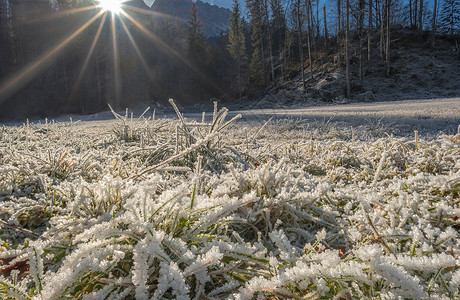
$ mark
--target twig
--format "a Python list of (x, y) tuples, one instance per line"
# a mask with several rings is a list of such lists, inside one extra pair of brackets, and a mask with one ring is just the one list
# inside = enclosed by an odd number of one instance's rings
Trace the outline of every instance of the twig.
[(14, 230), (19, 231), (37, 238), (42, 238), (42, 236), (34, 232), (27, 229), (23, 228), (13, 225), (12, 225), (5, 221), (0, 219), (0, 225), (2, 225), (7, 228), (13, 229)]
[(268, 124), (273, 118), (272, 116), (268, 121), (266, 121), (262, 127), (253, 135), (250, 139), (251, 142), (255, 142), (254, 141), (262, 131)]

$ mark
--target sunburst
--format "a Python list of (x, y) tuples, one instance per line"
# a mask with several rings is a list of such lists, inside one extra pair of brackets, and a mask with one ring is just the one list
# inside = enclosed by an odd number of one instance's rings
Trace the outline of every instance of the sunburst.
[[(49, 15), (38, 15), (30, 23), (36, 22), (41, 20), (60, 17), (76, 13), (81, 13), (94, 10), (95, 14), (57, 45), (53, 48), (47, 50), (34, 61), (17, 72), (4, 80), (0, 80), (0, 104), (24, 86), (39, 74), (45, 70), (47, 65), (61, 54), (63, 50), (100, 18), (101, 18), (97, 31), (91, 44), (84, 62), (81, 67), (68, 99), (69, 100), (75, 97), (94, 53), (107, 19), (109, 20), (113, 52), (114, 90), (114, 96), (115, 106), (119, 104), (122, 82), (121, 83), (120, 61), (118, 45), (118, 36), (117, 24), (121, 24), (127, 36), (144, 68), (151, 80), (155, 80), (156, 77), (149, 66), (141, 50), (130, 31), (129, 27), (125, 20), (127, 20), (157, 46), (159, 50), (169, 57), (179, 60), (190, 70), (196, 73), (200, 78), (209, 83), (215, 88), (214, 84), (201, 71), (197, 69), (183, 56), (172, 48), (160, 38), (132, 16), (128, 11), (155, 16), (166, 16), (156, 12), (132, 6), (126, 4), (129, 0), (95, 0), (95, 5), (80, 8), (76, 8), (68, 11), (63, 10)], [(110, 12), (111, 16), (107, 16)]]
[(122, 6), (123, 2), (126, 2), (123, 0), (98, 0), (99, 4), (99, 7), (104, 11), (109, 11), (113, 13), (114, 14), (119, 14), (122, 10)]

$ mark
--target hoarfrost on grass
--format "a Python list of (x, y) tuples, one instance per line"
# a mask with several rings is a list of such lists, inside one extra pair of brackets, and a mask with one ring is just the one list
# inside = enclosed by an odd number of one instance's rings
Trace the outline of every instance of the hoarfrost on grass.
[(395, 137), (378, 134), (375, 127), (342, 128), (333, 122), (308, 123), (300, 120), (279, 120), (261, 123), (224, 121), (229, 111), (216, 109), (210, 123), (184, 119), (176, 107), (180, 119), (129, 119), (116, 114), (116, 120), (96, 123), (86, 122), (31, 124), (3, 128), (0, 146), (0, 297), (8, 299), (54, 299), (58, 298), (109, 299), (137, 298), (142, 299), (198, 299), (205, 296), (221, 299), (274, 298), (287, 299), (308, 297), (345, 298), (349, 297), (393, 299), (397, 297), (435, 299), (460, 298), (460, 205), (460, 136), (438, 135), (426, 139), (422, 136)]

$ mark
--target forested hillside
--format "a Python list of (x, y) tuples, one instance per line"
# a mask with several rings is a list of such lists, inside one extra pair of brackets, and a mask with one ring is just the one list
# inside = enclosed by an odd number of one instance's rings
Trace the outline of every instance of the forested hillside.
[(266, 105), (328, 101), (342, 102), (359, 98), (374, 99), (449, 96), (458, 96), (459, 52), (458, 40), (460, 29), (460, 4), (458, 0), (429, 1), (423, 0), (326, 0), (247, 0), (243, 5), (234, 5), (233, 12), (199, 1), (193, 4), (191, 0), (154, 1), (151, 8), (141, 0), (125, 1), (120, 14), (103, 12), (95, 0), (0, 0), (0, 119), (20, 119), (70, 113), (88, 114), (107, 109), (107, 103), (118, 108), (150, 105), (160, 106), (173, 97), (183, 106), (218, 99), (230, 103), (262, 103)]

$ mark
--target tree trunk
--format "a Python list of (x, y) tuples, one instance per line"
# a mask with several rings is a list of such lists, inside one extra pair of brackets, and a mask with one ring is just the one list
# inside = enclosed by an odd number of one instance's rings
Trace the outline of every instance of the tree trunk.
[(432, 25), (431, 42), (431, 46), (434, 47), (435, 41), (436, 29), (437, 11), (437, 0), (434, 0), (433, 14), (432, 21)]
[(68, 94), (69, 88), (68, 82), (67, 69), (66, 61), (64, 60), (60, 63), (62, 63), (61, 68), (62, 66), (62, 73), (64, 88), (63, 86), (65, 94)]
[(9, 47), (11, 59), (13, 64), (18, 65), (23, 65), (24, 61), (24, 57), (23, 52), (21, 34), (20, 29), (20, 25), (18, 19), (17, 10), (19, 10), (19, 16), (21, 11), (18, 7), (22, 3), (14, 3), (10, 2), (6, 5), (8, 5), (7, 14), (8, 14), (6, 19), (7, 23), (7, 30), (6, 30), (9, 41)]
[(319, 12), (319, 2), (317, 2), (316, 5), (316, 39), (318, 42), (319, 45), (320, 33), (320, 29)]
[(368, 36), (368, 58), (368, 74), (371, 70), (371, 42), (372, 26), (372, 0), (369, 0), (369, 17)]
[(303, 87), (303, 91), (305, 94), (306, 89), (306, 85), (304, 71), (304, 61), (303, 52), (302, 33), (302, 25), (300, 11), (300, 0), (297, 0), (297, 14), (298, 30), (299, 46), (299, 50), (301, 61), (301, 71)]
[[(96, 63), (95, 61), (96, 71), (97, 91), (98, 103), (102, 103), (103, 102), (102, 85), (100, 68), (99, 63), (98, 57), (96, 57)], [(83, 111), (82, 113), (84, 113)]]
[(391, 39), (390, 32), (390, 0), (386, 0), (386, 46), (386, 76), (389, 77), (390, 75), (390, 37)]
[(347, 0), (346, 3), (346, 17), (345, 44), (345, 50), (346, 70), (346, 82), (347, 94), (347, 98), (350, 98), (351, 92), (351, 87), (350, 82), (351, 78), (350, 77), (350, 71), (349, 50), (349, 4), (349, 0)]
[(238, 83), (237, 81), (239, 93), (239, 101), (241, 101), (242, 95), (242, 90), (241, 73), (241, 57), (238, 57), (237, 63), (238, 79)]
[(273, 55), (273, 47), (272, 36), (272, 32), (269, 19), (268, 9), (268, 5), (267, 0), (264, 0), (263, 2), (265, 13), (266, 22), (268, 31), (268, 43), (270, 60), (271, 76), (271, 80), (273, 84), (275, 81), (275, 71)]
[(411, 29), (413, 25), (412, 12), (412, 0), (409, 0), (409, 17), (410, 23), (410, 27)]
[(323, 6), (324, 23), (324, 37), (325, 41), (324, 45), (326, 51), (327, 50), (328, 42), (328, 35), (327, 24), (326, 9), (326, 5)]
[(417, 0), (419, 1), (418, 10), (419, 8), (418, 15), (418, 36), (420, 40), (422, 36), (423, 24), (422, 18), (423, 16), (423, 0)]
[(385, 22), (386, 18), (385, 9), (384, 5), (385, 5), (384, 1), (382, 1), (381, 6), (381, 10), (380, 35), (380, 55), (383, 60), (384, 56), (384, 46), (385, 28)]
[(374, 3), (374, 9), (375, 15), (374, 23), (376, 28), (378, 28), (380, 23), (381, 18), (380, 17), (380, 1), (382, 0), (375, 0)]
[(0, 57), (2, 57), (2, 59), (0, 59), (0, 79), (6, 72), (7, 59), (8, 61), (7, 56), (6, 46), (7, 44), (5, 36), (5, 26), (4, 21), (6, 18), (5, 9), (3, 0), (0, 0)]
[(267, 86), (267, 76), (265, 75), (266, 73), (266, 65), (265, 52), (264, 34), (262, 30), (262, 36), (260, 37), (261, 41), (261, 50), (262, 66), (264, 73), (264, 86)]
[(311, 14), (311, 0), (307, 0), (306, 6), (307, 24), (307, 36), (308, 48), (308, 52), (310, 67), (310, 77), (313, 78), (312, 59), (312, 48), (311, 50), (312, 42), (312, 33)]
[(337, 9), (338, 13), (337, 28), (337, 37), (338, 53), (338, 58), (337, 62), (340, 67), (341, 64), (341, 57), (340, 44), (341, 38), (340, 40), (341, 34), (341, 0), (337, 0)]
[(363, 83), (363, 48), (364, 28), (364, 11), (365, 5), (364, 0), (359, 0), (359, 51), (360, 56), (359, 65), (359, 74), (361, 86)]
[[(317, 37), (315, 33), (315, 26), (316, 28), (314, 21), (315, 20), (313, 12), (312, 2), (311, 1), (313, 0), (308, 0), (309, 4), (310, 18), (310, 29), (311, 27), (310, 34), (310, 39), (312, 47), (312, 57), (315, 57), (315, 61), (319, 60), (318, 59), (317, 39)], [(312, 72), (312, 59), (310, 64), (311, 70)], [(313, 79), (313, 73), (311, 76), (312, 76)]]

